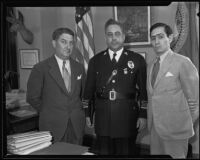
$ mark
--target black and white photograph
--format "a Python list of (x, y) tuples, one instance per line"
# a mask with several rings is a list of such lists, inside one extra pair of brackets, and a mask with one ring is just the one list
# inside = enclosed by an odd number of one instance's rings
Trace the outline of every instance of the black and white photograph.
[(2, 120), (2, 154), (1, 159), (47, 158), (84, 159), (163, 159), (199, 159), (199, 2), (186, 2), (182, 1), (157, 4), (152, 3), (126, 3), (122, 4), (106, 2), (104, 6), (100, 3), (76, 3), (68, 5), (61, 3), (32, 2), (16, 3), (3, 1), (1, 5), (1, 30), (2, 94), (1, 114)]

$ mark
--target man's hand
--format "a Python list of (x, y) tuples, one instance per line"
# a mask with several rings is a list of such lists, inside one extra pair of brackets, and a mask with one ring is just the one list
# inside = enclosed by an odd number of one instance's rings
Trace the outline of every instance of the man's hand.
[(86, 124), (89, 128), (93, 128), (94, 126), (91, 122), (90, 117), (86, 117)]
[(140, 118), (137, 120), (137, 124), (138, 132), (139, 132), (144, 129), (145, 129), (147, 124), (147, 120), (144, 118)]
[(83, 108), (86, 108), (84, 109), (88, 108), (89, 102), (89, 100), (84, 100), (83, 98), (82, 102)]

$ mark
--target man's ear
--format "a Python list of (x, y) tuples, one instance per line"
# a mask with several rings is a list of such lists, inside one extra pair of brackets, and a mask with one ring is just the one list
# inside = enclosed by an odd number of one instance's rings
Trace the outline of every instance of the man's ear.
[(125, 34), (123, 34), (123, 41), (125, 41)]
[(56, 46), (56, 41), (54, 40), (52, 40), (52, 44), (55, 49)]
[(170, 45), (173, 40), (174, 36), (173, 34), (172, 34), (170, 36), (169, 34), (169, 39)]

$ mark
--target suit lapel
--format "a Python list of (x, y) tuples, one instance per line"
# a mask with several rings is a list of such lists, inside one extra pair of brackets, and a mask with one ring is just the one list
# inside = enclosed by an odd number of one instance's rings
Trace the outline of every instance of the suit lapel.
[(52, 77), (56, 82), (59, 87), (67, 94), (69, 94), (65, 86), (64, 81), (60, 72), (60, 70), (57, 62), (54, 56), (53, 55), (49, 62), (49, 66), (50, 66), (49, 72)]
[(75, 76), (77, 71), (75, 70), (77, 69), (75, 64), (73, 60), (70, 58), (70, 62), (71, 72), (71, 90), (70, 94), (73, 94), (74, 88), (75, 90), (76, 77), (77, 76)]
[(148, 78), (148, 82), (149, 86), (148, 84), (149, 88), (150, 93), (152, 93), (153, 89), (153, 88), (151, 84), (152, 74), (153, 66), (155, 62), (155, 59), (154, 61), (150, 66), (148, 72), (147, 71), (148, 75), (147, 74)]
[(164, 59), (160, 68), (160, 71), (158, 73), (154, 87), (156, 87), (156, 86), (160, 80), (165, 74), (168, 70), (170, 66), (170, 64), (172, 60), (172, 58), (173, 52), (169, 52), (165, 59)]

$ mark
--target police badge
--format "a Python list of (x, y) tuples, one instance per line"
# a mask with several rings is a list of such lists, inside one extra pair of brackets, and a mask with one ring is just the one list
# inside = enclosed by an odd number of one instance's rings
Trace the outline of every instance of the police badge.
[(134, 68), (134, 64), (133, 61), (128, 61), (128, 66), (131, 70), (132, 69)]

